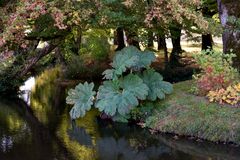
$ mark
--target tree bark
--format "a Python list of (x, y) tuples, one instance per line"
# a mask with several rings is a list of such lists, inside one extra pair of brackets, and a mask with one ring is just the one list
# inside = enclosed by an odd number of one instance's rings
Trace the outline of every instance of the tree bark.
[(124, 32), (123, 28), (119, 27), (118, 29), (117, 27), (116, 34), (116, 40), (117, 41), (113, 42), (119, 46), (116, 48), (116, 51), (123, 49), (125, 46), (126, 48), (124, 41)]
[(203, 33), (202, 38), (202, 50), (207, 50), (208, 49), (212, 50), (213, 46), (213, 41), (212, 36), (213, 35), (209, 34), (204, 35)]
[(168, 55), (167, 46), (166, 42), (165, 35), (158, 35), (158, 50), (164, 50), (164, 59), (166, 65), (168, 62)]
[(172, 53), (176, 53), (174, 54), (178, 55), (182, 52), (181, 43), (180, 45), (181, 41), (181, 29), (175, 27), (171, 29), (170, 28), (171, 36), (172, 44), (173, 46)]
[(153, 48), (153, 39), (154, 41), (153, 32), (152, 31), (148, 31), (148, 46), (149, 48)]
[(178, 65), (179, 63), (179, 56), (182, 52), (183, 51), (181, 47), (181, 28), (177, 28), (177, 26), (173, 27), (171, 27), (170, 30), (171, 34), (171, 38), (173, 47), (170, 57), (170, 63), (173, 65)]
[(41, 58), (45, 56), (51, 52), (55, 49), (57, 45), (53, 44), (50, 44), (48, 45), (44, 48), (36, 51), (36, 53), (37, 51), (36, 56), (32, 57), (27, 60), (22, 68), (18, 73), (18, 76), (22, 77), (26, 75), (29, 71)]
[(240, 68), (240, 34), (239, 29), (237, 29), (235, 25), (228, 21), (229, 19), (229, 17), (235, 18), (237, 21), (239, 17), (240, 19), (240, 14), (239, 10), (240, 6), (240, 1), (232, 0), (217, 0), (218, 4), (219, 14), (222, 26), (223, 26), (224, 30), (223, 37), (222, 35), (223, 43), (223, 51), (224, 53), (228, 53), (231, 51), (237, 55), (237, 57), (233, 59), (234, 66)]
[[(202, 12), (203, 16), (207, 18), (211, 18), (216, 14), (218, 13), (217, 4), (216, 0), (210, 0), (203, 2)], [(204, 33), (206, 34), (202, 34), (202, 50), (204, 50), (208, 49), (212, 50), (213, 46), (213, 42), (212, 35), (209, 33)]]

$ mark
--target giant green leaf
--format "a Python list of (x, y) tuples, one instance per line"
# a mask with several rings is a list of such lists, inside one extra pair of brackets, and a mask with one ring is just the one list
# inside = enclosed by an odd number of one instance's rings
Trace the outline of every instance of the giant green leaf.
[[(113, 60), (112, 66), (114, 69), (112, 75), (113, 77), (112, 78), (113, 80), (114, 76), (122, 75), (122, 73), (123, 73), (128, 69), (126, 68), (130, 68), (138, 63), (139, 59), (139, 57), (130, 50), (132, 49), (124, 48), (123, 50), (116, 52), (116, 54)], [(105, 75), (105, 72), (104, 73)]]
[(164, 99), (165, 98), (165, 94), (169, 94), (172, 93), (173, 89), (172, 84), (168, 82), (163, 81), (163, 77), (158, 73), (156, 72), (152, 69), (149, 69), (144, 71), (141, 77), (143, 81), (149, 88), (149, 93), (147, 99), (154, 101), (158, 98), (160, 99)]
[(109, 69), (103, 72), (104, 78), (105, 79), (111, 80), (112, 79), (116, 79), (125, 72), (126, 72), (127, 69), (139, 70), (142, 68), (146, 68), (150, 66), (150, 65), (156, 58), (153, 52), (147, 51), (141, 51), (137, 49), (137, 48), (133, 46), (128, 46), (130, 47), (126, 47), (120, 51), (116, 52), (116, 55), (114, 56), (112, 65), (113, 69)]
[(131, 118), (130, 114), (127, 114), (123, 116), (124, 115), (117, 114), (113, 116), (112, 119), (114, 121), (123, 123), (127, 123), (129, 121), (127, 120)]
[(130, 74), (120, 80), (120, 84), (123, 89), (128, 91), (130, 92), (139, 99), (141, 100), (145, 100), (147, 95), (148, 95), (148, 93), (149, 89), (147, 85), (143, 83), (143, 81), (139, 76), (132, 74)]
[(152, 62), (154, 62), (156, 60), (156, 56), (155, 56), (154, 52), (149, 51), (145, 50), (147, 51), (140, 51), (138, 52), (139, 60), (136, 66), (134, 67), (142, 69), (140, 68), (146, 68), (150, 66)]
[(103, 79), (111, 80), (112, 79), (116, 79), (116, 77), (114, 76), (116, 76), (114, 72), (116, 71), (113, 69), (108, 69), (106, 70), (101, 74), (105, 76), (104, 77)]
[(99, 90), (97, 96), (97, 101), (95, 106), (101, 111), (103, 111), (107, 114), (112, 116), (118, 113), (122, 115), (125, 115), (130, 112), (130, 110), (139, 105), (138, 99), (144, 100), (147, 97), (149, 88), (148, 87), (138, 76), (133, 74), (130, 74), (125, 77), (118, 80), (112, 81), (105, 81), (102, 86), (99, 87)]
[(97, 92), (93, 91), (94, 85), (93, 83), (88, 84), (86, 81), (84, 84), (81, 84), (81, 83), (74, 88), (76, 89), (70, 89), (68, 93), (68, 95), (66, 99), (66, 103), (75, 105), (71, 108), (70, 115), (73, 120), (74, 119), (81, 117), (82, 117), (85, 115), (86, 111), (88, 111), (90, 110), (92, 105), (93, 105), (94, 96), (96, 93)]

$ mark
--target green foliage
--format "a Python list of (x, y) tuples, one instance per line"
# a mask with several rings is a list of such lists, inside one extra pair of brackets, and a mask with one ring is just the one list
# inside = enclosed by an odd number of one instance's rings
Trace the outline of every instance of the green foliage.
[(124, 123), (128, 123), (128, 121), (131, 117), (130, 118), (130, 114), (127, 114), (123, 116), (124, 115), (117, 114), (113, 116), (112, 119), (114, 121)]
[(239, 32), (240, 30), (240, 18), (238, 18), (234, 16), (229, 16), (228, 19), (229, 26), (232, 26), (230, 28), (226, 28), (226, 30)]
[(54, 25), (54, 20), (50, 14), (46, 14), (39, 17), (34, 21), (32, 22), (34, 25), (35, 26), (33, 30), (28, 34), (28, 38), (33, 39), (35, 39), (37, 36), (37, 39), (45, 40), (49, 40), (63, 36), (67, 35), (67, 32), (62, 30), (60, 30), (55, 26)]
[(64, 73), (65, 77), (70, 78), (74, 78), (81, 74), (85, 69), (84, 61), (83, 60), (80, 56), (74, 55), (73, 54), (70, 58), (69, 62), (67, 62), (66, 72)]
[(148, 87), (143, 83), (142, 79), (137, 76), (137, 75), (130, 74), (125, 77), (118, 80), (112, 81), (105, 81), (102, 86), (99, 87), (99, 91), (98, 91), (96, 107), (101, 111), (103, 111), (107, 114), (111, 115), (112, 116), (116, 114), (117, 111), (120, 115), (125, 115), (130, 112), (131, 109), (139, 105), (138, 99), (145, 100), (147, 95), (148, 95)]
[(194, 57), (197, 63), (202, 70), (201, 73), (193, 76), (196, 81), (196, 85), (194, 90), (199, 94), (205, 95), (210, 91), (228, 87), (229, 85), (233, 83), (239, 79), (239, 75), (237, 69), (233, 68), (232, 66), (233, 62), (232, 59), (237, 56), (236, 55), (231, 53), (227, 54), (220, 52), (208, 50), (201, 52), (200, 54), (196, 54)]
[(146, 119), (152, 115), (155, 108), (156, 108), (156, 104), (152, 102), (145, 102), (143, 103), (139, 106), (133, 109), (130, 113), (130, 117), (134, 120), (142, 122), (145, 122)]
[(126, 47), (120, 51), (116, 52), (116, 56), (114, 57), (112, 65), (113, 69), (109, 69), (104, 72), (103, 73), (105, 79), (110, 79), (108, 80), (115, 79), (116, 79), (125, 72), (126, 72), (127, 69), (135, 70), (139, 70), (142, 68), (148, 68), (153, 61), (155, 61), (156, 58), (153, 52), (147, 51), (139, 51), (136, 47), (132, 46), (128, 46), (130, 47)]
[(70, 114), (73, 120), (77, 118), (82, 117), (85, 115), (86, 111), (90, 110), (93, 103), (94, 97), (96, 93), (97, 92), (93, 91), (94, 84), (92, 83), (88, 84), (86, 81), (84, 84), (81, 84), (81, 83), (74, 88), (76, 89), (70, 89), (68, 93), (68, 97), (66, 99), (66, 103), (70, 104), (74, 104), (73, 108), (71, 109)]
[(79, 79), (83, 78), (84, 79), (88, 79), (92, 77), (100, 77), (99, 74), (103, 72), (106, 69), (107, 65), (103, 62), (108, 60), (108, 56), (110, 52), (110, 45), (108, 41), (108, 31), (100, 29), (90, 29), (84, 32), (80, 31), (79, 29), (75, 27), (72, 31), (67, 37), (64, 43), (61, 48), (64, 56), (64, 58), (66, 61), (66, 69), (65, 76), (68, 78)]
[[(136, 108), (142, 101), (147, 99), (153, 101), (154, 101), (158, 98), (160, 99), (164, 99), (166, 94), (170, 94), (173, 89), (171, 84), (167, 82), (164, 82), (162, 76), (156, 72), (152, 69), (148, 69), (142, 72), (140, 69), (145, 68), (149, 68), (151, 63), (155, 58), (154, 53), (147, 51), (142, 52), (138, 50), (134, 47), (130, 46), (116, 53), (112, 65), (113, 69), (106, 70), (103, 74), (105, 74), (105, 78), (110, 79), (104, 82), (99, 88), (95, 100), (95, 106), (100, 111), (112, 116), (114, 120), (122, 121), (126, 121), (132, 109)], [(93, 87), (91, 84), (91, 87), (83, 88), (76, 87), (76, 90), (70, 90), (69, 95), (67, 98), (67, 102), (70, 104), (75, 104), (72, 111), (70, 113), (72, 118), (76, 118), (84, 115), (86, 110), (89, 110), (93, 102), (91, 97), (96, 93), (92, 91)], [(122, 75), (128, 70), (131, 70), (131, 73)], [(86, 84), (78, 84), (81, 86), (88, 85)]]
[(141, 76), (144, 82), (148, 86), (150, 90), (147, 98), (149, 99), (147, 100), (155, 101), (158, 97), (159, 99), (163, 99), (165, 98), (165, 94), (169, 94), (172, 93), (173, 89), (171, 84), (168, 82), (163, 81), (163, 77), (158, 73), (156, 72), (152, 69), (148, 69), (143, 72), (142, 76)]
[(83, 33), (82, 40), (81, 49), (80, 47), (79, 54), (81, 55), (85, 55), (90, 57), (95, 60), (102, 61), (100, 60), (105, 60), (107, 59), (110, 52), (110, 45), (108, 41), (109, 34), (108, 33), (106, 30), (96, 29), (91, 29)]

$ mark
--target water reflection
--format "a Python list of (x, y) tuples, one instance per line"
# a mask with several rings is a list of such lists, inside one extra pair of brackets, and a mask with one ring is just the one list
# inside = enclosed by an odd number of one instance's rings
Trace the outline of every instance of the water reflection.
[(72, 124), (73, 128), (68, 130), (68, 136), (69, 136), (71, 141), (77, 141), (79, 144), (90, 147), (93, 146), (92, 141), (92, 140), (91, 136), (87, 133), (85, 129), (81, 127), (77, 127), (76, 128), (75, 123)]
[(210, 160), (223, 160), (227, 159), (234, 160), (240, 159), (240, 155), (239, 148), (230, 147), (225, 145), (220, 145), (204, 142), (197, 142), (185, 139), (174, 140), (171, 136), (161, 135), (152, 135), (146, 130), (135, 126), (131, 126), (124, 124), (102, 121), (97, 118), (98, 110), (92, 110), (83, 118), (72, 122), (68, 113), (71, 107), (64, 104), (66, 89), (55, 81), (59, 76), (57, 70), (51, 70), (36, 78), (36, 84), (31, 93), (31, 106), (27, 105), (23, 100), (0, 100), (0, 160), (19, 160), (19, 156), (24, 160), (51, 160), (55, 159), (62, 160), (136, 160)]
[(13, 141), (11, 136), (10, 136), (2, 135), (4, 136), (0, 139), (1, 141), (1, 147), (0, 145), (2, 152), (6, 153), (4, 152), (6, 152), (10, 150), (11, 150), (11, 149), (13, 145)]
[(30, 105), (30, 93), (32, 89), (35, 85), (35, 79), (34, 77), (30, 77), (20, 88), (20, 91), (23, 93), (19, 96), (29, 105)]

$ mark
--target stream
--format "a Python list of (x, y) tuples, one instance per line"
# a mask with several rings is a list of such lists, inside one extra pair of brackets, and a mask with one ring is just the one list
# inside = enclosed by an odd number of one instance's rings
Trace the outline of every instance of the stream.
[(97, 119), (98, 111), (94, 109), (88, 112), (86, 116), (75, 121), (71, 121), (69, 114), (70, 106), (66, 105), (65, 100), (68, 87), (63, 86), (55, 81), (57, 73), (53, 70), (40, 75), (37, 79), (32, 78), (20, 88), (25, 92), (17, 99), (13, 99), (0, 98), (0, 160), (240, 160), (240, 148), (227, 145), (214, 144), (209, 142), (198, 142), (184, 138), (174, 139), (172, 135), (156, 134), (152, 134), (147, 130), (134, 125), (130, 125), (119, 123), (113, 123)]

